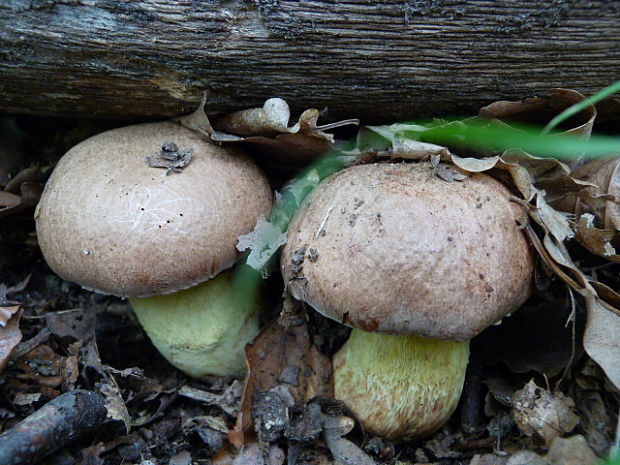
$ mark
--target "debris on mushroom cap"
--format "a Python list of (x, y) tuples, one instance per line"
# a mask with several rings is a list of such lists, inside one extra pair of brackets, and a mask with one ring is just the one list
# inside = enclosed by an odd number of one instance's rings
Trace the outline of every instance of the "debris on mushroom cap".
[[(238, 236), (252, 231), (258, 218), (267, 214), (271, 207), (271, 193), (267, 180), (258, 167), (240, 149), (213, 145), (177, 123), (162, 122), (124, 127), (94, 136), (71, 149), (59, 162), (48, 182), (36, 213), (38, 239), (45, 258), (54, 271), (63, 278), (99, 292), (124, 296), (142, 296), (174, 292), (208, 280), (233, 264), (238, 256), (235, 246)], [(162, 150), (162, 145), (171, 142), (184, 151), (191, 151), (191, 162), (171, 175), (149, 166), (145, 158)]]
[[(534, 261), (533, 254), (517, 222), (523, 215), (520, 207), (509, 200), (511, 194), (501, 183), (484, 174), (476, 174), (460, 182), (447, 182), (433, 176), (430, 163), (361, 165), (344, 170), (325, 180), (306, 201), (289, 228), (288, 242), (282, 254), (281, 267), (289, 290), (298, 299), (303, 300), (325, 315), (350, 326), (370, 331), (401, 333), (457, 340), (469, 339), (523, 303), (530, 294)], [(318, 258), (297, 264), (296, 251), (313, 249)]]

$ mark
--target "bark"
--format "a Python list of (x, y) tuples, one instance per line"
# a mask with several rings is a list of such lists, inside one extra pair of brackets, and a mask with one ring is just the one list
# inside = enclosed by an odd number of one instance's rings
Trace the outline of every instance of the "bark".
[(375, 122), (434, 115), (461, 115), (500, 98), (522, 98), (543, 92), (552, 87), (570, 87), (589, 95), (620, 77), (620, 2), (609, 0), (411, 0), (399, 1), (349, 0), (343, 3), (324, 0), (135, 0), (128, 2), (109, 0), (10, 0), (0, 2), (0, 110), (7, 112), (91, 116), (163, 117), (193, 110), (204, 88), (212, 89), (209, 109), (232, 110), (260, 104), (268, 97), (281, 96), (296, 108), (328, 106), (333, 117), (358, 117)]
[(65, 394), (56, 398), (0, 436), (0, 465), (30, 465), (38, 462), (43, 458), (75, 441), (80, 435), (101, 426), (105, 420), (107, 412), (103, 397), (98, 393), (82, 390), (76, 390)]

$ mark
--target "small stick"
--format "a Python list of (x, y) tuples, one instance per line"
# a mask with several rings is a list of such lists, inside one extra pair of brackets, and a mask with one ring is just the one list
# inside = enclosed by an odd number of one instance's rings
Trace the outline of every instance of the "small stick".
[(31, 465), (74, 441), (83, 433), (97, 428), (105, 421), (107, 413), (103, 396), (94, 392), (83, 390), (76, 390), (64, 394), (51, 401), (0, 436), (0, 465)]

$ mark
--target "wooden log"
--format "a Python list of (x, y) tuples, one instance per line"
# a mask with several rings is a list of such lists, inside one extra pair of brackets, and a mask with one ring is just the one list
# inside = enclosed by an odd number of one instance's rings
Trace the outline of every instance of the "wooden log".
[(590, 95), (620, 77), (620, 2), (604, 0), (414, 0), (396, 1), (350, 0), (341, 3), (324, 0), (131, 0), (9, 0), (0, 2), (0, 112), (135, 118), (173, 116), (193, 109), (205, 87), (212, 89), (209, 110), (228, 110), (260, 105), (267, 97), (282, 96), (296, 109), (327, 106), (333, 118), (360, 117), (366, 122), (391, 121), (423, 116), (460, 115), (498, 99), (526, 97), (544, 92), (551, 87), (569, 87)]

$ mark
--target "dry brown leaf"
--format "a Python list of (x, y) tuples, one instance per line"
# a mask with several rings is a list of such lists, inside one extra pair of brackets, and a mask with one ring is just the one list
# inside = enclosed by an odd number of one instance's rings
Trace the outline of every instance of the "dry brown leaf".
[(451, 164), (439, 163), (434, 169), (435, 175), (444, 180), (450, 182), (458, 181), (462, 181), (468, 178), (471, 174), (463, 171)]
[(318, 125), (319, 111), (315, 109), (308, 109), (302, 113), (297, 124), (289, 128), (282, 124), (278, 131), (275, 127), (270, 131), (266, 130), (258, 131), (256, 127), (253, 135), (246, 137), (243, 141), (260, 148), (274, 158), (274, 161), (281, 165), (300, 166), (307, 164), (318, 156), (328, 151), (334, 147), (334, 136), (324, 131), (338, 127), (348, 125), (356, 125), (360, 122), (355, 119), (346, 120), (326, 125)]
[(463, 170), (473, 173), (488, 171), (489, 170), (496, 167), (500, 160), (499, 156), (490, 157), (486, 158), (460, 157), (456, 155), (452, 155), (451, 160), (455, 165)]
[(5, 368), (13, 349), (22, 340), (22, 334), (19, 328), (19, 324), (23, 311), (20, 310), (14, 314), (6, 323), (3, 327), (0, 327), (0, 372)]
[(513, 395), (513, 410), (515, 421), (520, 430), (527, 436), (542, 439), (546, 445), (550, 445), (554, 439), (572, 431), (579, 421), (579, 417), (574, 412), (574, 401), (560, 392), (552, 393), (538, 386), (533, 379)]
[(591, 252), (613, 262), (620, 263), (620, 256), (616, 251), (613, 244), (620, 242), (620, 173), (618, 169), (620, 165), (620, 159), (596, 160), (586, 164), (572, 174), (586, 185), (584, 189), (565, 192), (564, 196), (557, 196), (553, 203), (559, 208), (575, 215), (575, 227), (578, 241)]
[(31, 380), (40, 388), (47, 388), (49, 393), (53, 390), (54, 396), (60, 395), (60, 387), (65, 380), (62, 375), (63, 370), (65, 363), (65, 357), (58, 354), (48, 345), (40, 345), (15, 362), (15, 368), (22, 372), (19, 377), (20, 380)]
[(216, 143), (242, 142), (251, 144), (272, 156), (280, 164), (295, 166), (304, 165), (318, 156), (330, 150), (334, 145), (334, 136), (326, 131), (340, 126), (360, 124), (358, 119), (351, 119), (325, 125), (318, 125), (319, 111), (315, 109), (309, 109), (303, 112), (298, 122), (290, 126), (290, 110), (286, 101), (280, 98), (269, 98), (262, 107), (239, 111), (214, 118), (212, 123), (204, 111), (207, 95), (205, 94), (199, 107), (193, 114), (174, 119), (183, 125)]
[(0, 191), (0, 217), (6, 216), (16, 209), (21, 203), (21, 198), (17, 195), (4, 191)]
[[(575, 234), (570, 224), (568, 215), (566, 213), (553, 209), (546, 201), (544, 196), (538, 193), (535, 198), (535, 206), (536, 210), (532, 211), (531, 215), (558, 243), (562, 243), (568, 239), (571, 239)], [(568, 259), (569, 259), (567, 251), (566, 253)]]
[(130, 430), (131, 426), (131, 418), (121, 394), (120, 389), (112, 376), (108, 376), (107, 382), (98, 384), (97, 389), (105, 398), (105, 404), (107, 411), (107, 418), (124, 423), (127, 434)]
[(587, 353), (602, 367), (610, 381), (615, 385), (617, 389), (620, 389), (620, 317), (607, 309), (596, 299), (592, 297), (586, 300), (588, 309), (588, 320), (584, 337), (584, 347)]
[(233, 134), (240, 136), (248, 136), (261, 135), (273, 133), (296, 133), (300, 130), (299, 123), (289, 128), (290, 112), (288, 104), (282, 98), (269, 98), (261, 108), (255, 108), (239, 111), (216, 118), (213, 123), (214, 128), (222, 132)]
[(21, 308), (18, 304), (13, 306), (0, 306), (0, 327), (5, 327), (7, 323), (18, 311)]
[(235, 428), (229, 435), (230, 442), (238, 448), (245, 443), (244, 433), (252, 426), (252, 407), (257, 393), (269, 391), (281, 385), (287, 387), (296, 405), (305, 405), (307, 401), (318, 395), (329, 397), (333, 396), (333, 389), (331, 359), (318, 351), (312, 343), (308, 329), (305, 313), (298, 313), (298, 317), (292, 326), (285, 328), (275, 321), (265, 327), (246, 350), (246, 357), (248, 369), (242, 403)]
[(0, 218), (20, 212), (37, 204), (40, 198), (43, 188), (41, 181), (41, 170), (37, 167), (31, 167), (21, 171), (12, 179), (7, 184), (4, 191), (0, 191)]
[(609, 229), (600, 229), (595, 226), (595, 217), (589, 213), (583, 213), (574, 223), (576, 237), (583, 246), (590, 251), (595, 254), (605, 258), (610, 261), (620, 263), (620, 257), (612, 244), (612, 241), (616, 235), (617, 231)]
[(40, 184), (42, 179), (42, 174), (41, 169), (38, 165), (34, 165), (20, 171), (13, 177), (7, 183), (4, 189), (5, 191), (17, 194), (21, 192), (21, 188), (22, 184)]
[(307, 136), (300, 134), (280, 134), (271, 138), (262, 136), (255, 136), (249, 137), (245, 140), (250, 143), (258, 149), (269, 154), (271, 160), (279, 166), (286, 166), (295, 167), (305, 165), (316, 159), (318, 155), (328, 152), (333, 147), (333, 143), (326, 139)]
[(448, 149), (445, 147), (434, 144), (408, 139), (401, 139), (397, 138), (393, 142), (391, 150), (389, 154), (390, 158), (398, 158), (414, 160), (423, 160), (437, 155), (441, 161), (449, 161), (451, 155)]
[[(535, 97), (517, 101), (498, 101), (482, 108), (479, 112), (479, 117), (497, 119), (504, 121), (543, 125), (569, 107), (587, 99), (580, 93), (572, 89), (552, 89), (548, 97)], [(591, 104), (583, 113), (574, 126), (562, 133), (589, 137), (597, 114), (595, 107)]]

